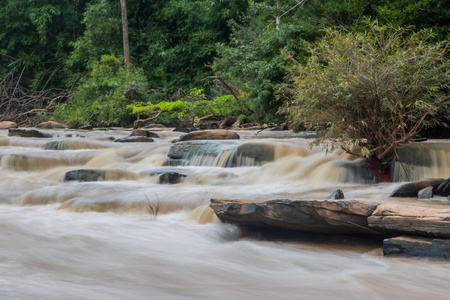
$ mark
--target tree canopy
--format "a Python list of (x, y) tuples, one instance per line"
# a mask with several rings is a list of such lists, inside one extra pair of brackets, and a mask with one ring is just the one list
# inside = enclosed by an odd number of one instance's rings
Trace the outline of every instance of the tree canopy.
[[(92, 101), (110, 105), (125, 115), (130, 112), (125, 106), (142, 101), (146, 104), (156, 105), (160, 102), (179, 101), (182, 93), (188, 94), (194, 89), (203, 90), (208, 102), (232, 92), (239, 107), (236, 113), (244, 113), (248, 119), (264, 122), (283, 123), (290, 114), (286, 111), (278, 113), (283, 101), (275, 95), (278, 85), (289, 84), (292, 78), (287, 75), (293, 64), (306, 64), (312, 54), (310, 46), (333, 29), (344, 28), (349, 34), (365, 33), (364, 19), (378, 20), (380, 25), (410, 26), (409, 33), (430, 29), (435, 33), (430, 43), (446, 42), (449, 38), (450, 8), (446, 1), (432, 0), (409, 1), (405, 0), (352, 0), (348, 1), (334, 0), (195, 0), (126, 0), (130, 55), (134, 70), (140, 70), (138, 77), (145, 82), (145, 90), (136, 97), (127, 97), (127, 101), (113, 93), (101, 94), (105, 86), (87, 89), (87, 83), (97, 84), (113, 77), (124, 86), (119, 89), (124, 92), (129, 84), (128, 80), (118, 80), (122, 75), (107, 72), (96, 77), (91, 73), (104, 63), (104, 56), (119, 59), (123, 54), (120, 0), (0, 0), (0, 106), (1, 120), (15, 120), (23, 124), (34, 124), (41, 118), (57, 118), (66, 122), (87, 122), (106, 125), (133, 123), (133, 116), (114, 118), (77, 119), (73, 114), (84, 109), (74, 107)], [(282, 52), (290, 52), (296, 63), (286, 57)], [(61, 107), (73, 107), (61, 115)], [(220, 78), (220, 80), (201, 80), (205, 78)]]

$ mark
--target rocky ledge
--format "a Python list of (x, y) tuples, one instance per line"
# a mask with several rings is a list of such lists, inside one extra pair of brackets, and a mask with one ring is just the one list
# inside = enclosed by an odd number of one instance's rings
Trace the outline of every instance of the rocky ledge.
[[(420, 237), (428, 237), (440, 239), (440, 245), (450, 247), (450, 243), (446, 242), (450, 235), (450, 208), (435, 208), (427, 206), (404, 205), (391, 203), (378, 203), (355, 200), (293, 200), (283, 199), (264, 201), (257, 201), (222, 199), (212, 199), (210, 205), (219, 219), (224, 222), (237, 224), (248, 229), (259, 229), (263, 228), (293, 230), (309, 233), (353, 235), (366, 235), (390, 238), (401, 235), (406, 235)], [(438, 256), (434, 247), (427, 257), (445, 257), (445, 255)], [(422, 256), (427, 256), (425, 251), (421, 251)]]

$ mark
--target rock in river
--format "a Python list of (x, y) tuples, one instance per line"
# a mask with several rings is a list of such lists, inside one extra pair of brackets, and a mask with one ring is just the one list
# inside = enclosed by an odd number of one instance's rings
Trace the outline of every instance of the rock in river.
[(50, 138), (53, 136), (50, 134), (46, 133), (33, 129), (12, 128), (11, 128), (10, 127), (8, 135), (11, 136), (27, 137), (28, 138), (32, 137), (39, 138)]
[(441, 178), (432, 178), (428, 179), (417, 181), (407, 183), (400, 186), (391, 193), (390, 197), (417, 197), (419, 191), (430, 186), (431, 186), (435, 189), (436, 189), (443, 183), (445, 179)]
[(236, 139), (240, 139), (240, 136), (236, 133), (231, 131), (220, 129), (216, 129), (218, 130), (200, 130), (191, 132), (180, 136), (180, 138), (176, 140), (173, 141), (176, 142), (183, 141), (198, 140), (221, 140)]
[(377, 203), (362, 202), (351, 200), (290, 200), (284, 199), (280, 200), (256, 201), (217, 199), (212, 199), (210, 204), (217, 216), (221, 221), (238, 224), (245, 227), (269, 227), (283, 229), (295, 230), (306, 232), (332, 234), (367, 234), (372, 235), (380, 233), (368, 227), (367, 219), (377, 207)]
[(401, 236), (399, 237), (384, 239), (383, 244), (383, 254), (386, 256), (394, 256), (417, 257), (422, 257), (444, 259), (450, 259), (450, 240), (446, 239), (440, 239), (428, 237)]

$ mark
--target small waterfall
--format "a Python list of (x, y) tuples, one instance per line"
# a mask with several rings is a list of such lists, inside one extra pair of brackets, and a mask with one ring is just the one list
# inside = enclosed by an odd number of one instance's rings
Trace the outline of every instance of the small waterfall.
[(63, 141), (54, 141), (44, 144), (43, 148), (46, 150), (70, 150), (89, 149), (101, 149), (105, 148), (104, 146), (96, 145), (83, 142), (65, 140)]
[(167, 165), (200, 166), (227, 167), (241, 167), (260, 166), (264, 164), (286, 156), (295, 155), (304, 156), (311, 152), (301, 146), (285, 143), (263, 142), (247, 142), (225, 141), (197, 141), (193, 142), (184, 142), (175, 144), (170, 150), (168, 156), (172, 159), (168, 161)]
[(393, 162), (391, 179), (395, 182), (406, 181), (411, 181), (429, 178), (446, 178), (450, 177), (450, 144), (442, 142), (436, 142), (432, 143), (413, 143), (407, 144), (398, 151), (399, 161)]

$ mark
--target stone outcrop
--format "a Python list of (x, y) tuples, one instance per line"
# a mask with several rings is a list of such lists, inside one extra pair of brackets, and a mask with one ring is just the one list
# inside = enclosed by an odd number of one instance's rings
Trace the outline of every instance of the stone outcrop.
[(450, 208), (435, 208), (424, 206), (403, 205), (390, 203), (384, 203), (378, 205), (376, 209), (368, 219), (369, 226), (375, 229), (389, 232), (391, 236), (402, 234), (413, 235), (447, 238), (450, 238)]
[(428, 179), (411, 182), (404, 184), (401, 185), (391, 193), (390, 197), (417, 197), (419, 191), (425, 188), (432, 186), (434, 190), (438, 188), (444, 181), (446, 179), (440, 178), (432, 178)]
[(4, 129), (17, 128), (18, 126), (16, 122), (10, 121), (4, 121), (0, 122), (0, 129)]
[(383, 255), (388, 256), (420, 257), (444, 259), (450, 259), (450, 240), (446, 239), (442, 239), (427, 237), (403, 236), (392, 238), (383, 240)]
[(65, 129), (69, 127), (70, 126), (53, 121), (46, 121), (48, 122), (43, 122), (37, 125), (36, 128), (51, 129)]
[(173, 141), (174, 142), (184, 141), (199, 140), (223, 140), (236, 139), (240, 139), (240, 136), (236, 133), (231, 131), (220, 129), (216, 129), (218, 130), (203, 130), (193, 131), (189, 133), (180, 136), (180, 138)]
[(405, 234), (443, 238), (450, 238), (450, 208), (436, 208), (425, 206), (417, 206), (388, 203), (376, 203), (354, 200), (280, 200), (258, 201), (219, 199), (212, 199), (210, 206), (222, 221), (250, 227), (273, 227), (307, 232), (352, 234), (359, 233), (378, 233), (387, 237)]
[(258, 201), (233, 200), (221, 199), (212, 199), (210, 205), (220, 220), (224, 222), (235, 223), (245, 227), (268, 227), (293, 230), (316, 233), (337, 234), (364, 234), (377, 235), (381, 233), (369, 227), (367, 219), (377, 207), (376, 203), (361, 202), (353, 200), (290, 200), (284, 199), (280, 200)]
[(8, 136), (14, 136), (30, 138), (50, 138), (53, 136), (50, 134), (46, 133), (33, 129), (12, 128), (11, 128), (9, 130)]

